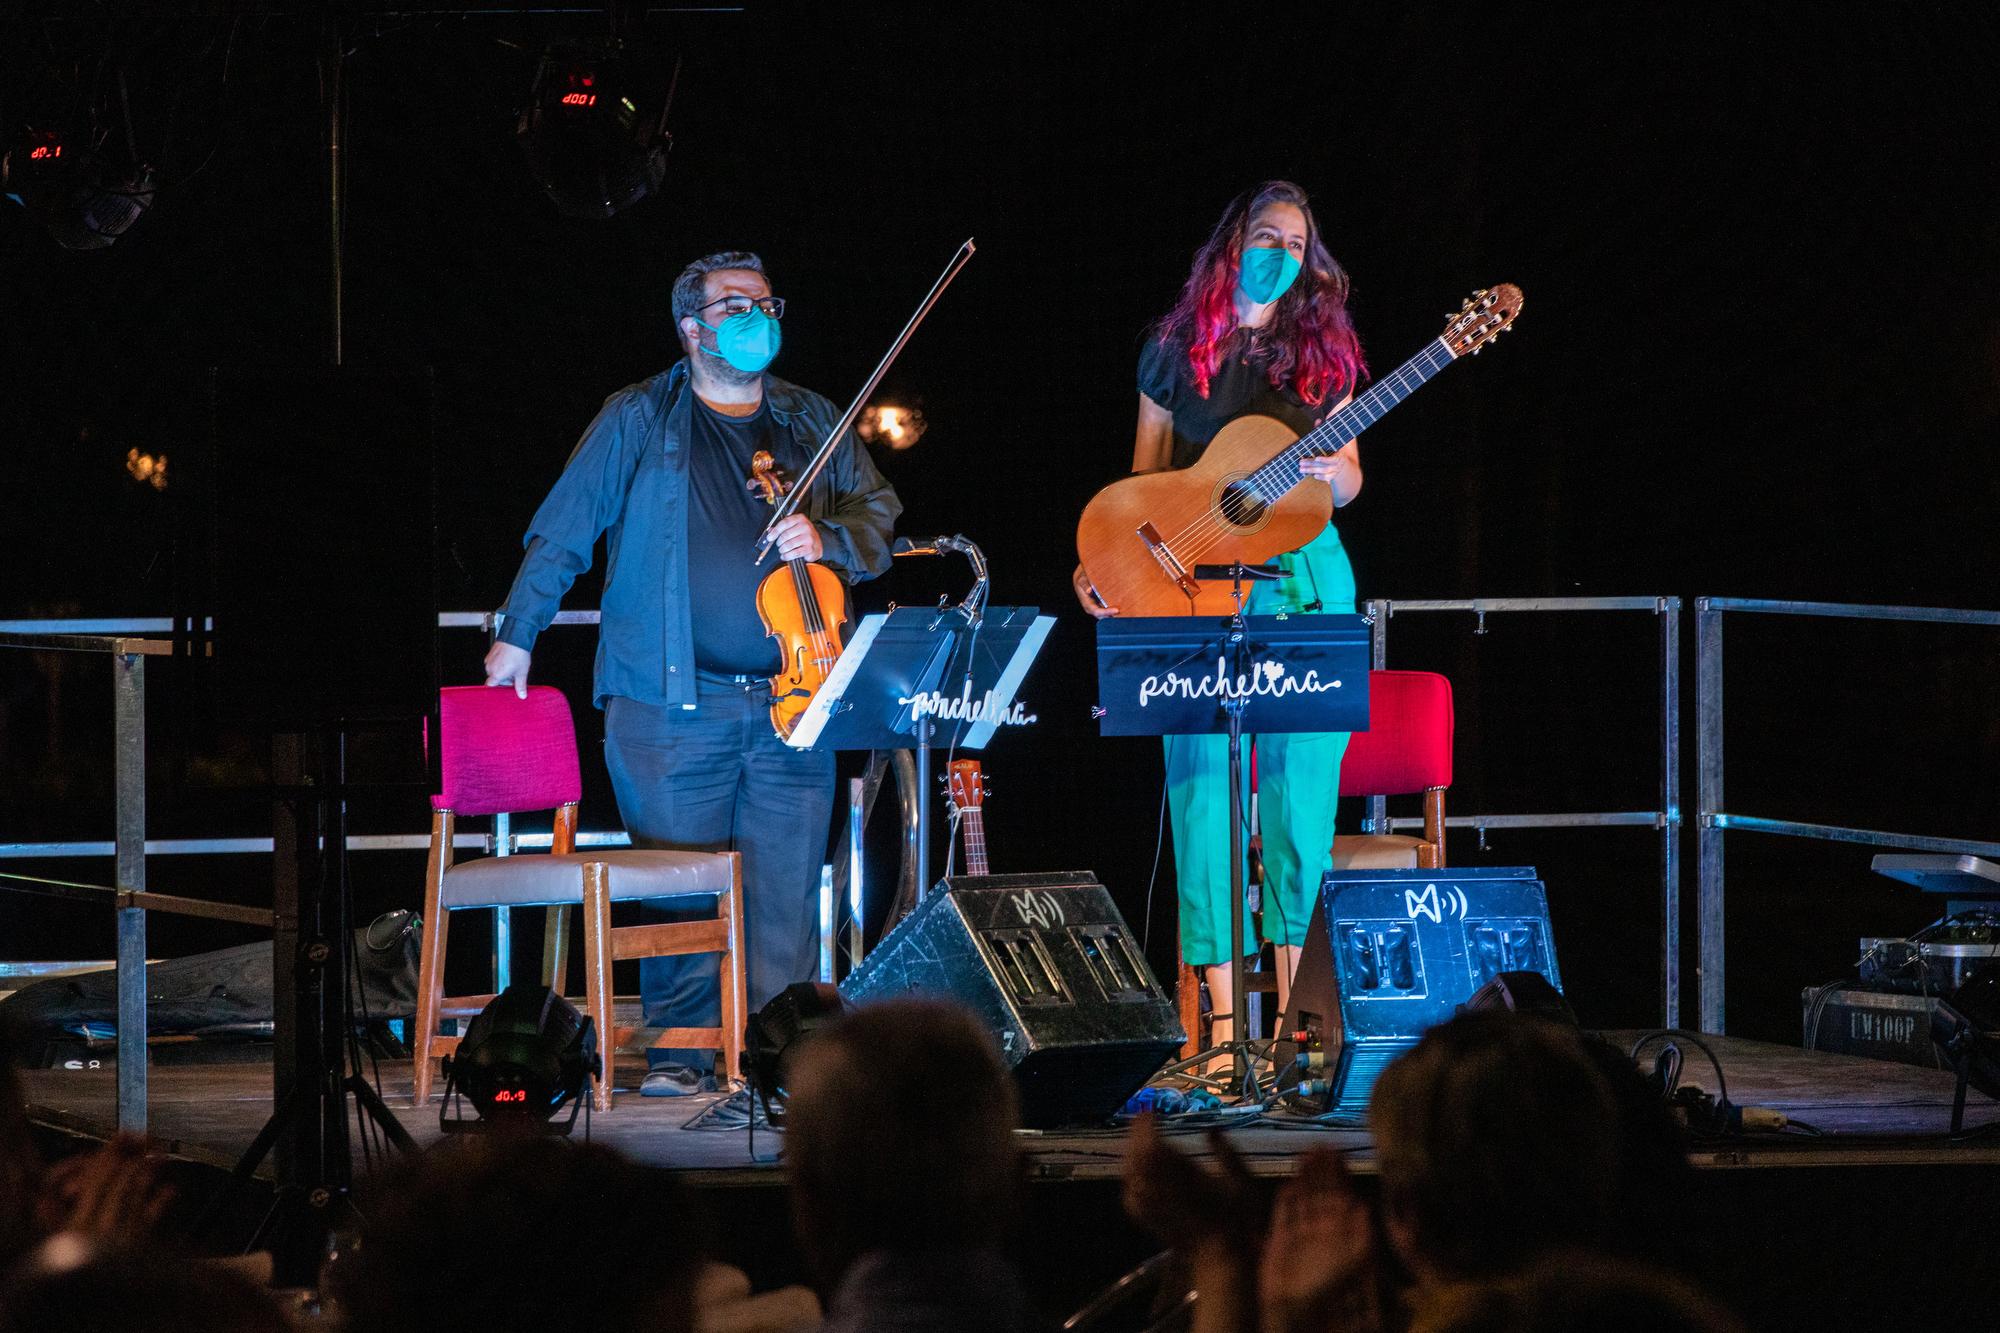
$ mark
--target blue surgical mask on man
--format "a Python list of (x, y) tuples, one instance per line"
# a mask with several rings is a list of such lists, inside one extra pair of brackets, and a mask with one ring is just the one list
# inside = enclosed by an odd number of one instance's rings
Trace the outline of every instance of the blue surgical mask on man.
[(1301, 261), (1287, 249), (1280, 247), (1249, 247), (1242, 251), (1239, 266), (1238, 290), (1253, 304), (1267, 304), (1276, 300), (1288, 290), (1302, 270)]
[(781, 343), (780, 323), (756, 305), (724, 318), (720, 325), (710, 325), (698, 318), (696, 322), (716, 334), (716, 347), (712, 350), (703, 345), (702, 350), (718, 357), (740, 372), (753, 373), (762, 371), (775, 358)]

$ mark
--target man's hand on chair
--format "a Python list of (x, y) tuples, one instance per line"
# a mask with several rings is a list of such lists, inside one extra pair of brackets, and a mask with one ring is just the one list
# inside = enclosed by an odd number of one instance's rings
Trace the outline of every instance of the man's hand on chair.
[(518, 697), (525, 700), (528, 684), (531, 656), (530, 651), (505, 642), (496, 641), (490, 648), (484, 659), (487, 686), (500, 686), (512, 683)]

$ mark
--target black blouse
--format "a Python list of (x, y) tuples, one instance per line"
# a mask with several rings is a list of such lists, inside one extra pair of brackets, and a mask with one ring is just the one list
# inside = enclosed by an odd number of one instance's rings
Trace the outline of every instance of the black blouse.
[(1184, 342), (1162, 343), (1158, 336), (1148, 335), (1138, 362), (1138, 389), (1173, 417), (1173, 447), (1170, 467), (1178, 469), (1192, 465), (1223, 426), (1243, 415), (1262, 415), (1277, 419), (1301, 436), (1319, 421), (1324, 409), (1309, 406), (1289, 387), (1273, 387), (1264, 367), (1254, 357), (1250, 330), (1239, 328), (1220, 346), (1221, 356), (1205, 398), (1196, 391)]

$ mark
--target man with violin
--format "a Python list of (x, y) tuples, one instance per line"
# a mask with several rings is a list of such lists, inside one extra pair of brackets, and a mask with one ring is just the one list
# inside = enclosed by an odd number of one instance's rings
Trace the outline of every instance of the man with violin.
[[(808, 487), (802, 505), (775, 529), (774, 559), (752, 560), (772, 502), (808, 465), (841, 414), (827, 399), (765, 373), (779, 346), (783, 307), (755, 254), (726, 251), (690, 263), (673, 286), (672, 307), (684, 359), (607, 399), (528, 528), (524, 557), (485, 662), (487, 684), (526, 691), (532, 647), (603, 534), (608, 548), (593, 696), (606, 713), (606, 759), (623, 821), (635, 845), (742, 853), (749, 1003), (753, 1010), (812, 971), (817, 951), (817, 888), (833, 801), (834, 757), (788, 748), (772, 727), (772, 693), (783, 655), (759, 613), (758, 585), (785, 561), (827, 566), (847, 585), (881, 574), (891, 563), (892, 527), (902, 505), (859, 444), (846, 439)], [(714, 1025), (720, 1007), (715, 955), (643, 959), (641, 989), (647, 1027)], [(656, 1050), (642, 1092), (662, 1096), (712, 1089), (712, 1051)], [(649, 921), (676, 919), (671, 900), (643, 904)]]

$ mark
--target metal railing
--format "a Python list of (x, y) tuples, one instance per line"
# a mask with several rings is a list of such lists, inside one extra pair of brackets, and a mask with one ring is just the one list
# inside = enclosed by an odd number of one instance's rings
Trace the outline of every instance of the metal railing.
[(113, 671), (115, 835), (108, 849), (115, 858), (114, 888), (11, 876), (0, 882), (15, 889), (112, 902), (116, 918), (117, 1024), (117, 1118), (120, 1131), (145, 1133), (147, 1091), (145, 973), (146, 949), (145, 911), (159, 905), (146, 893), (145, 804), (145, 658), (172, 653), (172, 641), (130, 637), (0, 630), (0, 647), (92, 653), (110, 656)]
[[(1450, 600), (1377, 600), (1366, 604), (1373, 620), (1373, 664), (1386, 666), (1388, 628), (1395, 614), (1472, 613), (1482, 633), (1486, 614), (1546, 612), (1650, 612), (1661, 618), (1661, 808), (1649, 811), (1500, 813), (1448, 816), (1446, 826), (1478, 831), (1529, 828), (1648, 827), (1660, 831), (1662, 920), (1661, 989), (1664, 1024), (1677, 1027), (1680, 1014), (1680, 943), (1678, 634), (1680, 599), (1658, 597), (1569, 597)], [(270, 836), (143, 840), (143, 794), (139, 790), (136, 824), (119, 817), (122, 841), (0, 843), (0, 858), (119, 856), (119, 883), (143, 885), (143, 860), (150, 855), (270, 854), (274, 846)], [(173, 632), (174, 621), (164, 620), (0, 622), (0, 634), (21, 630), (36, 641), (20, 646), (47, 646), (44, 631), (83, 628), (111, 631)], [(518, 848), (548, 846), (548, 833), (512, 835), (506, 816), (496, 816), (491, 833), (460, 832), (454, 845), (504, 855)], [(140, 1125), (144, 1116), (144, 1061), (121, 1059), (121, 1127), (130, 1113)], [(430, 845), (427, 834), (348, 836), (347, 845), (353, 851), (422, 850)], [(492, 951), (497, 986), (504, 987), (510, 973), (511, 914), (494, 913)], [(1384, 798), (1368, 802), (1368, 827), (1375, 832), (1421, 826), (1421, 818), (1388, 818)], [(490, 629), (492, 617), (486, 612), (453, 611), (438, 616), (440, 629)], [(128, 973), (132, 976), (139, 1015), (137, 1050), (143, 1052), (143, 965), (120, 972), (121, 1021)], [(628, 846), (624, 832), (579, 833), (581, 846)], [(594, 609), (560, 612), (554, 624), (579, 625), (599, 623)], [(124, 1069), (138, 1065), (135, 1099), (128, 1112)], [(134, 716), (139, 745), (143, 757), (143, 693)], [(120, 1055), (126, 1054), (128, 1024), (120, 1022)], [(143, 961), (143, 923), (132, 941)], [(140, 866), (136, 882), (124, 874), (127, 863)], [(143, 652), (166, 653), (171, 645), (161, 641)]]
[[(1386, 668), (1389, 625), (1394, 616), (1425, 613), (1471, 613), (1475, 618), (1475, 633), (1483, 633), (1487, 614), (1570, 612), (1644, 612), (1658, 616), (1660, 689), (1659, 804), (1657, 810), (1456, 815), (1445, 818), (1446, 828), (1494, 829), (1640, 827), (1656, 829), (1659, 836), (1661, 943), (1660, 979), (1663, 1027), (1678, 1028), (1681, 1008), (1680, 690), (1680, 597), (1632, 597), (1471, 598), (1463, 600), (1375, 600), (1365, 603), (1372, 625), (1372, 666)], [(1368, 800), (1367, 830), (1374, 833), (1424, 826), (1421, 817), (1388, 818), (1383, 796)]]
[[(169, 618), (0, 620), (0, 645), (30, 648), (83, 647), (82, 635), (176, 634), (187, 625)], [(146, 839), (138, 856), (268, 854), (275, 850), (272, 836)], [(117, 841), (0, 842), (0, 860), (86, 858), (124, 856)], [(507, 814), (495, 815), (490, 833), (460, 832), (454, 835), (453, 847), (506, 855), (523, 848), (548, 848), (550, 833), (513, 834)], [(269, 926), (272, 914), (258, 909), (150, 894), (135, 900), (140, 907)], [(96, 901), (113, 889), (42, 878), (0, 874), (0, 886), (58, 897)], [(504, 990), (511, 979), (511, 912), (504, 909), (494, 911), (492, 948), (496, 990)], [(428, 834), (349, 835), (345, 844), (350, 851), (428, 850)], [(484, 612), (445, 612), (438, 615), (439, 628), (491, 628), (493, 616)], [(578, 832), (576, 846), (629, 847), (627, 832)], [(598, 624), (597, 610), (559, 612), (553, 624)], [(145, 655), (170, 655), (172, 641), (119, 638), (117, 643), (149, 643)], [(144, 704), (141, 684), (136, 713), (137, 742), (143, 760)], [(143, 795), (140, 791), (139, 829), (143, 832)], [(143, 1118), (144, 1089), (141, 1083), (138, 1114)]]
[[(3, 886), (108, 903), (116, 908), (119, 977), (119, 1112), (121, 1128), (144, 1128), (145, 1061), (122, 1057), (144, 1050), (144, 910), (167, 910), (267, 924), (270, 915), (257, 909), (147, 893), (145, 858), (156, 855), (270, 853), (270, 837), (145, 839), (144, 658), (172, 652), (170, 641), (124, 636), (174, 632), (175, 621), (164, 619), (0, 621), (0, 647), (109, 654), (114, 666), (116, 832), (112, 841), (0, 843), (0, 858), (115, 857), (115, 887), (0, 875)], [(1697, 934), (1699, 1026), (1714, 1033), (1725, 1030), (1724, 833), (1737, 830), (1910, 850), (2000, 857), (2000, 842), (1901, 833), (1768, 818), (1724, 810), (1723, 615), (1729, 612), (2000, 627), (2000, 612), (1735, 598), (1699, 598), (1696, 607), (1698, 838)], [(1458, 814), (1446, 826), (1479, 831), (1526, 828), (1650, 827), (1660, 835), (1662, 1021), (1669, 1027), (1680, 1025), (1680, 808), (1679, 597), (1559, 597), (1367, 602), (1373, 622), (1372, 664), (1386, 667), (1389, 625), (1397, 614), (1470, 613), (1482, 629), (1487, 614), (1570, 612), (1649, 612), (1660, 618), (1660, 807), (1641, 811)], [(489, 834), (459, 833), (455, 845), (498, 853), (548, 845), (549, 834), (511, 835), (502, 816)], [(429, 846), (426, 834), (349, 836), (352, 851), (420, 850)], [(1367, 802), (1370, 831), (1419, 828), (1420, 817), (1388, 818), (1383, 797)], [(486, 628), (487, 612), (449, 612), (439, 616), (439, 628)], [(580, 846), (627, 846), (623, 832), (579, 833)], [(504, 975), (508, 940), (507, 923), (495, 917), (495, 952)], [(558, 624), (595, 624), (597, 611), (568, 611), (557, 616)]]
[(2000, 857), (2000, 842), (1897, 833), (1754, 816), (1724, 811), (1723, 616), (1728, 612), (2000, 627), (2000, 612), (1916, 607), (1735, 598), (1704, 597), (1696, 599), (1698, 820), (1697, 927), (1700, 1027), (1719, 1034), (1725, 1030), (1724, 835), (1729, 829), (1918, 851)]

